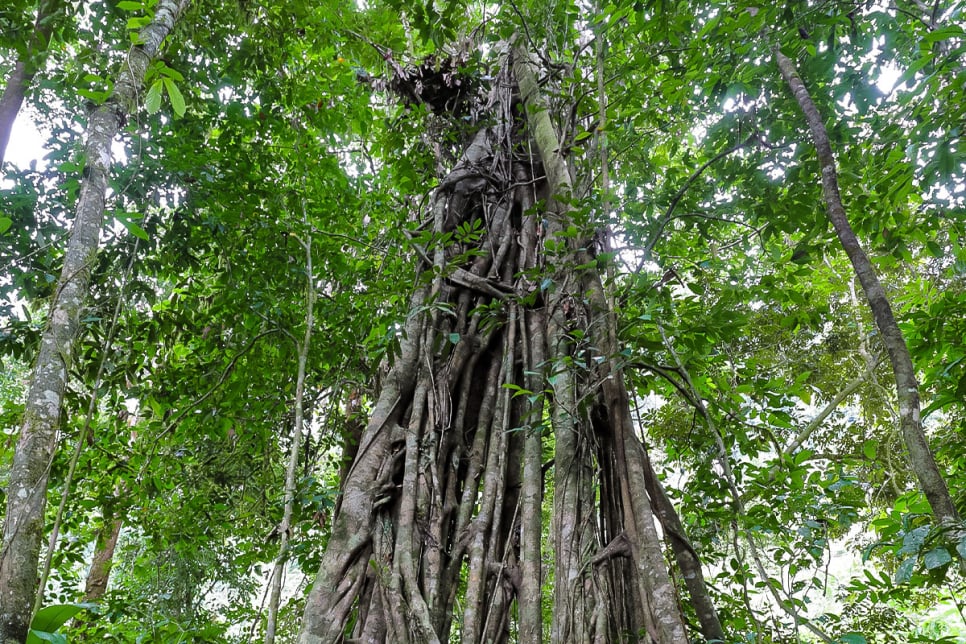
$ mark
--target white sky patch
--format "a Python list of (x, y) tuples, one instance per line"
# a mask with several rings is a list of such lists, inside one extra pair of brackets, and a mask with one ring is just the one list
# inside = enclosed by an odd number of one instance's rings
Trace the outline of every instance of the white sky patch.
[[(39, 128), (33, 116), (33, 107), (25, 105), (18, 114), (13, 126), (4, 161), (8, 162), (21, 169), (25, 169), (30, 167), (31, 162), (36, 162), (36, 169), (42, 171), (50, 167), (46, 157), (49, 151), (47, 143), (51, 138), (51, 132), (44, 128)], [(113, 162), (122, 165), (127, 164), (128, 156), (122, 137), (126, 135), (122, 133), (122, 136), (115, 137), (111, 146)], [(8, 189), (12, 186), (4, 180), (0, 184), (0, 188)], [(78, 154), (82, 151), (78, 148)]]
[(22, 169), (29, 168), (31, 161), (36, 161), (38, 170), (45, 169), (47, 164), (43, 157), (46, 153), (45, 143), (49, 138), (49, 132), (46, 136), (39, 130), (31, 116), (28, 109), (22, 109), (15, 120), (8, 145), (5, 160)]

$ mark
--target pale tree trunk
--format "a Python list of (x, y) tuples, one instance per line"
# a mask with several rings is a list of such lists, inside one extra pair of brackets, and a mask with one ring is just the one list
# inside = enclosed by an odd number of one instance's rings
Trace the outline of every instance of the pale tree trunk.
[(270, 579), (271, 589), (269, 599), (266, 631), (264, 640), (265, 644), (271, 644), (275, 641), (278, 615), (285, 567), (288, 558), (296, 491), (296, 479), (300, 449), (304, 427), (304, 396), (307, 362), (311, 343), (314, 313), (315, 292), (311, 237), (307, 237), (302, 243), (306, 258), (306, 302), (305, 329), (301, 341), (296, 341), (298, 360), (294, 406), (294, 421), (283, 495), (283, 519), (278, 527), (279, 537), (279, 550)]
[(13, 125), (21, 108), (28, 88), (35, 75), (45, 62), (48, 45), (56, 23), (57, 15), (65, 9), (64, 0), (42, 0), (37, 9), (37, 15), (24, 57), (18, 60), (8, 76), (3, 93), (0, 97), (0, 167), (3, 164)]
[(821, 171), (821, 180), (828, 216), (862, 286), (874, 320), (890, 358), (896, 383), (901, 433), (909, 453), (910, 464), (938, 521), (959, 522), (959, 516), (921, 425), (918, 379), (908, 348), (883, 287), (868, 257), (862, 248), (848, 220), (838, 185), (835, 158), (822, 117), (791, 60), (776, 47), (774, 55), (782, 75), (802, 109), (813, 138)]
[[(668, 574), (645, 485), (643, 449), (632, 429), (628, 397), (616, 363), (616, 327), (595, 268), (574, 270), (588, 259), (583, 240), (569, 239), (570, 213), (563, 199), (572, 185), (525, 51), (517, 50), (500, 70), (487, 110), (490, 125), (477, 133), (432, 198), (429, 223), (436, 239), (456, 230), (456, 243), (417, 248), (432, 279), (419, 282), (395, 357), (342, 488), (342, 498), (320, 569), (307, 600), (299, 642), (326, 642), (481, 642), (542, 641), (545, 570), (541, 558), (544, 500), (543, 431), (548, 417), (555, 437), (550, 537), (554, 547), (552, 641), (685, 644), (687, 639), (675, 589)], [(558, 245), (561, 254), (548, 255), (547, 245)]]
[(109, 99), (90, 115), (85, 153), (87, 163), (69, 243), (38, 356), (29, 383), (24, 416), (11, 470), (0, 560), (0, 643), (22, 642), (26, 637), (36, 590), (38, 561), (50, 467), (57, 441), (57, 433), (71, 355), (88, 290), (91, 270), (97, 250), (104, 213), (107, 184), (111, 161), (111, 143), (125, 119), (136, 107), (147, 67), (160, 50), (163, 41), (189, 0), (161, 0), (155, 9), (155, 18), (139, 33), (140, 44), (131, 49)]

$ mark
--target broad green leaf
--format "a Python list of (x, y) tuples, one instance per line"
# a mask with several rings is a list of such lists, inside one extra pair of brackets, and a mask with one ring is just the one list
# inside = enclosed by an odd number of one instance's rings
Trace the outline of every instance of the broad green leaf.
[(145, 107), (149, 114), (155, 114), (160, 110), (162, 84), (160, 79), (152, 83), (146, 95), (145, 102)]
[(170, 78), (178, 82), (184, 82), (184, 77), (181, 73), (174, 69), (165, 65), (161, 70), (161, 74)]
[(924, 565), (927, 570), (932, 570), (947, 564), (952, 561), (952, 557), (945, 547), (938, 547), (931, 550), (924, 555)]
[(174, 81), (171, 78), (165, 77), (162, 80), (166, 89), (173, 108), (176, 115), (180, 117), (185, 115), (186, 107), (184, 98)]
[(129, 18), (127, 22), (126, 27), (129, 31), (135, 30), (139, 30), (151, 23), (152, 18), (145, 16), (137, 17)]
[(867, 639), (863, 635), (856, 633), (848, 633), (838, 637), (839, 641), (843, 644), (867, 644)]
[(129, 0), (122, 0), (117, 3), (117, 7), (123, 10), (128, 11), (140, 11), (145, 8), (142, 2), (140, 2)]
[(866, 440), (863, 445), (863, 452), (866, 458), (873, 461), (876, 457), (877, 449), (877, 442), (873, 440)]
[(910, 554), (918, 552), (922, 546), (930, 530), (929, 526), (921, 526), (906, 533), (903, 537), (903, 545), (899, 554)]
[(895, 575), (895, 582), (898, 584), (903, 584), (908, 582), (912, 576), (916, 562), (916, 557), (909, 557), (902, 562), (897, 569)]
[(65, 635), (60, 633), (53, 633), (31, 629), (28, 634), (26, 644), (38, 644), (41, 642), (50, 642), (53, 644), (68, 644), (68, 641)]
[(149, 236), (147, 232), (136, 223), (125, 217), (118, 217), (118, 221), (132, 234), (136, 237), (147, 242), (149, 240)]
[(932, 31), (923, 36), (922, 41), (928, 43), (932, 43), (953, 38), (962, 38), (966, 35), (962, 26), (958, 25), (953, 25), (951, 26), (939, 28)]
[(10, 218), (4, 216), (0, 216), (0, 234), (5, 233), (11, 226), (14, 221)]
[(26, 644), (40, 644), (45, 641), (60, 644), (66, 644), (67, 640), (65, 636), (55, 632), (62, 626), (81, 611), (95, 607), (89, 603), (53, 605), (42, 608), (38, 611), (31, 624), (31, 628), (26, 640)]

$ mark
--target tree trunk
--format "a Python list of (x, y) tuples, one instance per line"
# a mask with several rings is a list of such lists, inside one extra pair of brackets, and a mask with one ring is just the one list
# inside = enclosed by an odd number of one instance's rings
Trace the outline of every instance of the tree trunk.
[(298, 355), (292, 436), (283, 495), (283, 518), (278, 528), (279, 534), (279, 550), (270, 579), (271, 588), (264, 644), (273, 644), (275, 639), (285, 565), (288, 559), (290, 538), (297, 486), (296, 476), (304, 426), (304, 397), (307, 362), (311, 344), (314, 321), (315, 286), (311, 237), (302, 242), (306, 260), (306, 304), (305, 329), (301, 341), (296, 341)]
[(105, 515), (102, 525), (97, 533), (95, 548), (90, 569), (87, 577), (83, 599), (84, 602), (97, 602), (105, 595), (113, 562), (113, 557), (123, 523), (122, 519)]
[(104, 215), (106, 190), (111, 161), (111, 143), (127, 116), (135, 108), (147, 66), (159, 51), (163, 41), (189, 0), (162, 0), (156, 8), (154, 20), (140, 32), (140, 45), (132, 47), (109, 99), (91, 114), (85, 154), (87, 162), (73, 226), (62, 270), (35, 366), (29, 383), (24, 416), (11, 470), (0, 560), (0, 643), (23, 642), (28, 630), (36, 588), (38, 560), (50, 467), (57, 441), (57, 432), (74, 340), (79, 326)]
[(895, 378), (900, 417), (900, 430), (909, 453), (911, 466), (938, 521), (959, 522), (959, 516), (921, 425), (918, 381), (908, 348), (883, 287), (868, 257), (862, 248), (848, 220), (839, 190), (835, 160), (828, 134), (817, 107), (808, 92), (792, 61), (776, 47), (774, 54), (782, 75), (798, 102), (804, 114), (814, 141), (820, 166), (823, 192), (829, 218), (862, 286), (874, 320), (890, 358)]
[(592, 349), (603, 345), (598, 329), (605, 329), (610, 348), (616, 347), (613, 321), (595, 268), (575, 268), (590, 261), (582, 239), (573, 239), (569, 208), (563, 204), (571, 183), (525, 52), (517, 48), (497, 76), (488, 107), (490, 125), (477, 132), (452, 172), (443, 179), (432, 200), (429, 248), (418, 247), (428, 279), (420, 279), (396, 356), (343, 486), (342, 500), (319, 572), (307, 600), (299, 642), (439, 642), (458, 636), (461, 642), (509, 642), (516, 631), (520, 641), (539, 642), (542, 638), (543, 431), (548, 416), (555, 436), (551, 536), (555, 551), (552, 641), (687, 643), (683, 620), (665, 564), (644, 482), (643, 451), (631, 428), (628, 397), (611, 352)]
[[(123, 520), (114, 509), (115, 501), (105, 503), (102, 507), (103, 515), (95, 537), (95, 544), (90, 568), (89, 568), (82, 602), (95, 603), (101, 600), (106, 593), (113, 564), (113, 559), (121, 530), (123, 526)], [(90, 611), (82, 611), (74, 619), (74, 624), (78, 626), (96, 621), (98, 617), (97, 613)]]
[(63, 11), (65, 7), (63, 0), (42, 0), (39, 5), (33, 31), (29, 39), (24, 56), (18, 60), (8, 76), (6, 85), (0, 100), (0, 168), (4, 164), (6, 150), (13, 125), (21, 108), (28, 88), (37, 71), (41, 68), (46, 60), (46, 53), (56, 21), (57, 14)]
[(689, 539), (678, 514), (650, 462), (649, 457), (645, 451), (645, 482), (648, 494), (653, 501), (657, 514), (687, 588), (691, 604), (701, 626), (701, 632), (706, 640), (725, 642), (725, 634), (705, 580), (700, 560)]

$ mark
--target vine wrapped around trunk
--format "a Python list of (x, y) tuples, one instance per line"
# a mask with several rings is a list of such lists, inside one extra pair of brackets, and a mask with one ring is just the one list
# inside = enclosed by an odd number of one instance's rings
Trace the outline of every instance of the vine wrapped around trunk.
[[(352, 641), (443, 642), (457, 631), (462, 642), (542, 642), (544, 605), (552, 600), (552, 641), (687, 643), (676, 592), (668, 576), (645, 485), (645, 454), (632, 429), (628, 396), (613, 358), (617, 354), (614, 326), (586, 234), (573, 225), (565, 198), (571, 183), (525, 52), (517, 47), (498, 76), (489, 103), (490, 124), (477, 132), (457, 164), (436, 190), (431, 206), (431, 233), (419, 248), (425, 270), (400, 337), (400, 350), (378, 396), (342, 490), (342, 499), (320, 570), (307, 599), (300, 643)], [(555, 563), (551, 576), (542, 565), (543, 499), (553, 493), (550, 535)], [(552, 488), (544, 478), (543, 448), (553, 445)]]

